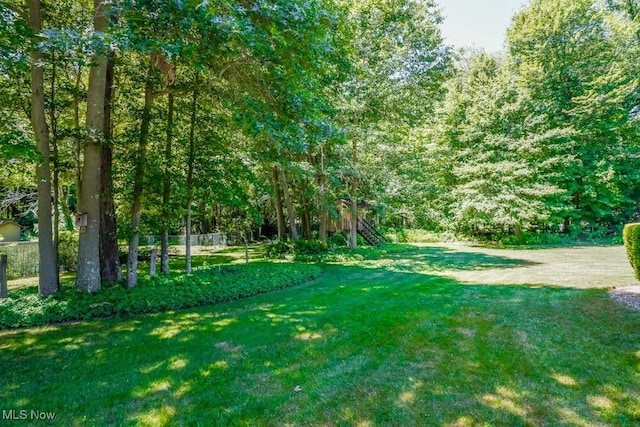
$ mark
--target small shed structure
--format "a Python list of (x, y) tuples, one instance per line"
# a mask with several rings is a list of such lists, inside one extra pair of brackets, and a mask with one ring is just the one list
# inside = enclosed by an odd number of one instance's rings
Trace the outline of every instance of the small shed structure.
[(20, 226), (16, 222), (8, 220), (4, 221), (0, 220), (0, 242), (14, 242), (20, 240)]

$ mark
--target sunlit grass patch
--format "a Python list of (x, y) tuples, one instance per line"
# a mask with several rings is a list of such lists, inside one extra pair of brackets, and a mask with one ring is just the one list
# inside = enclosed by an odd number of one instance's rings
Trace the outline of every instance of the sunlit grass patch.
[[(420, 425), (465, 426), (488, 425), (635, 425), (640, 423), (640, 316), (611, 302), (605, 291), (550, 287), (537, 277), (536, 286), (522, 284), (501, 286), (459, 282), (449, 276), (450, 271), (462, 271), (462, 261), (479, 273), (502, 268), (504, 272), (528, 266), (503, 256), (475, 258), (469, 253), (456, 256), (448, 249), (438, 252), (428, 248), (371, 261), (324, 264), (322, 277), (307, 285), (208, 307), (38, 329), (0, 332), (0, 399), (11, 408), (40, 407), (58, 411), (60, 425)], [(387, 268), (401, 261), (405, 269)]]

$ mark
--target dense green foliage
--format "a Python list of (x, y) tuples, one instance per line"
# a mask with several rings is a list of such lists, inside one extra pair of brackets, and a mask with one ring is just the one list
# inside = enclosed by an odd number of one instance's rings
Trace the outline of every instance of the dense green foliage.
[(268, 245), (265, 250), (266, 257), (277, 259), (287, 258), (303, 262), (340, 262), (347, 261), (376, 260), (390, 254), (406, 252), (417, 250), (416, 246), (406, 244), (390, 243), (385, 244), (379, 247), (368, 246), (360, 247), (354, 250), (347, 247), (345, 238), (338, 235), (326, 242), (300, 240), (295, 242), (277, 241)]
[(640, 223), (626, 224), (623, 229), (623, 240), (631, 266), (634, 270), (636, 278), (640, 281)]
[(141, 281), (138, 287), (127, 289), (118, 283), (107, 284), (98, 292), (91, 294), (72, 289), (64, 289), (54, 296), (42, 299), (30, 287), (11, 292), (9, 298), (0, 301), (0, 328), (10, 328), (40, 325), (67, 321), (176, 310), (244, 298), (296, 285), (320, 276), (320, 268), (311, 265), (282, 263), (253, 263), (249, 265), (213, 267), (198, 270), (192, 275), (177, 275), (148, 278)]
[(493, 56), (480, 52), (465, 52), (453, 76), (445, 85), (447, 92), (434, 117), (428, 118), (407, 139), (412, 146), (403, 168), (397, 169), (405, 178), (404, 192), (408, 193), (401, 202), (391, 204), (391, 219), (398, 224), (453, 231), (459, 235), (499, 239), (513, 235), (517, 241), (522, 233), (540, 234), (561, 232), (576, 237), (598, 234), (617, 233), (621, 224), (639, 215), (640, 176), (637, 168), (639, 120), (639, 92), (634, 58), (638, 56), (640, 23), (630, 2), (610, 2), (605, 8), (590, 0), (570, 1), (533, 0), (516, 14), (507, 35), (508, 52)]
[[(35, 195), (45, 205), (50, 196), (37, 189), (35, 139), (49, 138), (55, 240), (67, 239), (56, 230), (76, 232), (72, 213), (90, 211), (88, 239), (93, 259), (81, 262), (78, 267), (117, 262), (117, 247), (108, 257), (98, 257), (97, 245), (129, 241), (128, 262), (137, 260), (139, 236), (228, 231), (246, 239), (253, 236), (326, 241), (330, 220), (338, 220), (345, 201), (367, 201), (367, 215), (386, 228), (424, 229), (448, 235), (513, 241), (544, 240), (540, 235), (592, 236), (613, 234), (640, 215), (640, 142), (640, 95), (636, 58), (640, 57), (640, 23), (636, 1), (532, 0), (514, 15), (504, 52), (496, 55), (471, 51), (455, 52), (443, 42), (439, 28), (442, 18), (436, 1), (267, 0), (254, 2), (121, 0), (105, 3), (105, 13), (77, 0), (30, 8), (19, 0), (0, 1), (0, 161), (0, 218), (17, 218), (26, 233), (37, 234)], [(31, 123), (33, 75), (29, 74), (29, 57), (42, 76), (44, 112), (38, 123)], [(87, 290), (99, 288), (98, 274), (79, 274)], [(28, 14), (42, 13), (42, 29), (32, 29)], [(88, 100), (105, 97), (105, 116)], [(91, 234), (99, 221), (109, 221), (99, 238)], [(351, 247), (358, 244), (355, 234), (349, 237)], [(94, 21), (107, 13), (109, 22)], [(106, 202), (99, 209), (88, 201)]]

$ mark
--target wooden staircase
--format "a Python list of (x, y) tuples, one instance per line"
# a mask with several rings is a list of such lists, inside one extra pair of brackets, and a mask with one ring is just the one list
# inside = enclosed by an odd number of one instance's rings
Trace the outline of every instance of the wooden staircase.
[[(374, 246), (378, 246), (384, 243), (390, 242), (366, 219), (358, 218), (357, 223), (357, 232), (369, 245)], [(349, 227), (348, 221), (345, 221), (345, 231), (349, 231), (350, 225)]]

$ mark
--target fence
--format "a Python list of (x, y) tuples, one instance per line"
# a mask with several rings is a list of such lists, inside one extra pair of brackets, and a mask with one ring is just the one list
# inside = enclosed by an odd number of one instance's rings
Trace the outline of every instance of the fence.
[[(7, 275), (9, 280), (21, 278), (37, 276), (39, 271), (39, 254), (37, 241), (22, 242), (0, 243), (0, 253), (6, 254), (8, 258)], [(75, 271), (77, 255), (77, 241), (74, 239), (61, 239), (59, 246), (61, 270), (70, 271)], [(191, 245), (205, 247), (225, 247), (228, 243), (226, 233), (213, 233), (209, 234), (191, 235)], [(159, 246), (161, 240), (160, 236), (149, 235), (140, 237), (140, 245), (154, 246)], [(169, 236), (169, 246), (185, 246), (186, 238), (185, 234), (184, 235)]]
[(26, 242), (0, 243), (0, 253), (7, 254), (7, 275), (8, 279), (15, 279), (23, 277), (37, 276), (39, 269), (38, 241), (31, 241)]

